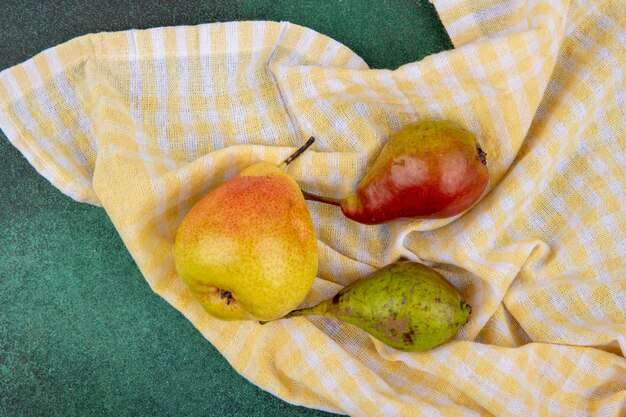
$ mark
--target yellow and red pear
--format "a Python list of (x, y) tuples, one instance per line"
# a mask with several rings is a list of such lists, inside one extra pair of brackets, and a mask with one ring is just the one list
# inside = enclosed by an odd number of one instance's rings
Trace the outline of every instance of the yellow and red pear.
[(467, 210), (480, 198), (488, 183), (489, 176), (487, 168), (486, 155), (480, 147), (475, 135), (449, 120), (415, 122), (407, 125), (390, 137), (372, 165), (358, 184), (356, 192), (341, 200), (304, 193), (307, 199), (340, 206), (342, 211), (348, 218), (364, 224), (378, 224), (400, 218), (440, 219), (454, 216)]
[(279, 166), (266, 162), (260, 162), (252, 165), (199, 200), (186, 215), (177, 232), (175, 244), (175, 260), (177, 271), (195, 297), (209, 314), (222, 320), (271, 320), (282, 316), (299, 305), (311, 289), (318, 268), (317, 244), (313, 224), (300, 188), (284, 168), (296, 156), (312, 143), (311, 139), (306, 145)]

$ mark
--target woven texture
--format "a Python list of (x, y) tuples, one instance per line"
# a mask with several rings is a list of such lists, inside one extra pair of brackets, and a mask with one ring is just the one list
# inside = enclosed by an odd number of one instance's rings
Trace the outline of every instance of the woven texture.
[[(152, 289), (185, 315), (244, 377), (289, 402), (355, 416), (394, 415), (623, 415), (626, 411), (626, 180), (625, 123), (626, 16), (619, 1), (442, 1), (434, 3), (456, 48), (394, 70), (372, 70), (348, 48), (316, 32), (287, 22), (238, 22), (88, 35), (62, 44), (0, 74), (0, 129), (43, 176), (72, 199), (104, 207)], [(431, 221), (402, 220), (379, 226), (364, 226), (346, 219), (336, 207), (307, 202), (318, 234), (319, 273), (305, 306), (333, 295), (338, 289), (403, 256), (433, 265), (464, 293), (474, 312), (452, 342), (424, 353), (403, 353), (387, 347), (356, 328), (329, 318), (299, 318), (262, 325), (252, 322), (222, 322), (207, 315), (176, 275), (172, 253), (174, 233), (186, 212), (199, 198), (256, 160), (280, 162), (311, 135), (318, 141), (288, 169), (306, 191), (337, 197), (349, 195), (388, 137), (405, 124), (424, 118), (448, 118), (475, 132), (488, 157), (490, 177), (489, 191), (473, 209), (454, 219)]]

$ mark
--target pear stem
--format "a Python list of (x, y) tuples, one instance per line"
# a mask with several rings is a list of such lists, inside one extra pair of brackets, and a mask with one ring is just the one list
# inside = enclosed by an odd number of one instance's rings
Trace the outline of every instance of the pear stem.
[(306, 308), (302, 309), (294, 310), (289, 313), (281, 318), (282, 319), (286, 319), (294, 317), (312, 315), (318, 314), (314, 312), (313, 313), (311, 308)]
[(306, 200), (315, 201), (327, 204), (329, 204), (337, 206), (341, 206), (342, 200), (329, 197), (320, 196), (318, 195), (312, 194), (303, 190), (301, 190), (303, 195)]
[(293, 310), (284, 316), (273, 320), (259, 321), (259, 324), (263, 325), (269, 322), (279, 320), (286, 319), (294, 317), (302, 316), (319, 315), (324, 315), (328, 310), (330, 300), (326, 300), (314, 306), (306, 308), (301, 309)]
[(298, 157), (305, 151), (314, 143), (315, 139), (314, 137), (310, 137), (304, 145), (303, 145), (286, 159), (286, 160), (281, 163), (280, 166), (284, 168), (285, 167), (291, 163), (292, 161)]

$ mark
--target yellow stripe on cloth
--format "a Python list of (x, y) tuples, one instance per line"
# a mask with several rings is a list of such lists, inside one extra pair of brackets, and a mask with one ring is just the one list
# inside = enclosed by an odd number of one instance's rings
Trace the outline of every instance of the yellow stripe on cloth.
[[(190, 320), (242, 376), (291, 403), (357, 416), (480, 415), (624, 415), (626, 409), (626, 151), (625, 114), (626, 18), (619, 1), (475, 1), (443, 0), (434, 3), (456, 48), (392, 70), (372, 70), (351, 50), (312, 30), (284, 22), (238, 22), (88, 35), (48, 50), (30, 60), (0, 73), (0, 127), (31, 164), (56, 187), (76, 200), (103, 206), (151, 287)], [(315, 146), (290, 165), (290, 172), (305, 190), (339, 198), (349, 194), (389, 136), (408, 122), (426, 118), (448, 118), (475, 132), (489, 159), (490, 179), (488, 192), (475, 207), (458, 218), (434, 221), (404, 220), (368, 227), (346, 219), (337, 208), (308, 202), (316, 229), (320, 259), (318, 277), (305, 305), (333, 295), (339, 288), (400, 257), (420, 259), (436, 267), (466, 295), (474, 310), (471, 319), (451, 342), (424, 353), (405, 353), (393, 350), (348, 324), (322, 317), (292, 319), (268, 324), (224, 322), (208, 317), (175, 273), (172, 253), (174, 233), (186, 212), (199, 198), (256, 160), (280, 162), (311, 135), (317, 138)]]

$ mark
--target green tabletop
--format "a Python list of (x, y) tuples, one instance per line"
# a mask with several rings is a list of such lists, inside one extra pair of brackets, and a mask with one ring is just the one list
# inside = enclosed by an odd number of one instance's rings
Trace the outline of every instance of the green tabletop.
[[(62, 194), (37, 173), (0, 132), (0, 416), (321, 416), (330, 414), (289, 404), (254, 386), (235, 372), (215, 348), (178, 312), (149, 288), (103, 209), (75, 202)], [(44, 2), (5, 0), (0, 8), (0, 70), (16, 65), (50, 47), (87, 33), (234, 20), (265, 20), (288, 21), (309, 27), (346, 44), (374, 68), (394, 68), (453, 47), (431, 4), (424, 0), (301, 0), (157, 1), (145, 8), (137, 2), (107, 0), (93, 1), (64, 0)]]

